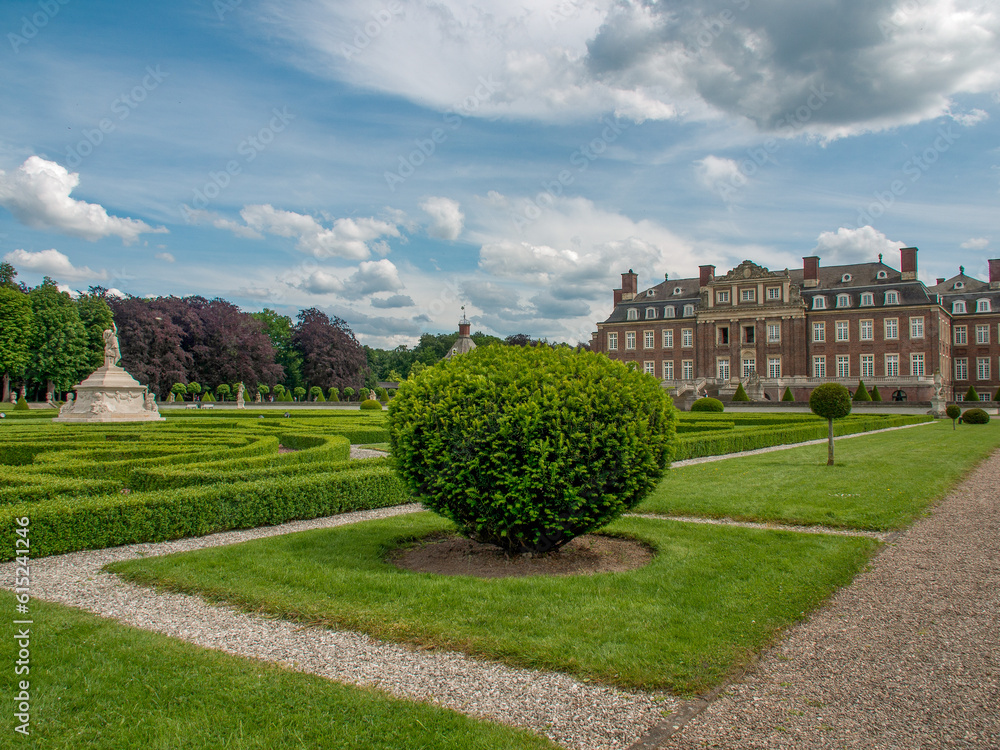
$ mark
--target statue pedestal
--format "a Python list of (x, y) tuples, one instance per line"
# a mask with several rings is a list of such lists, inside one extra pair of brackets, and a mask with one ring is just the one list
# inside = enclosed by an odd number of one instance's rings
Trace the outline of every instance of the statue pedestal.
[(65, 404), (53, 422), (79, 423), (106, 423), (164, 421), (149, 391), (122, 368), (115, 365), (104, 365), (75, 387), (76, 399)]
[(946, 407), (947, 403), (945, 399), (939, 396), (934, 396), (931, 401), (931, 414), (936, 417), (946, 417)]

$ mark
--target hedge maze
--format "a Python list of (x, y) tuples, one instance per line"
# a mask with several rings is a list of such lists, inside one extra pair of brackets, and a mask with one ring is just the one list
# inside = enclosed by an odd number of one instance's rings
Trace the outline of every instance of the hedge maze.
[(14, 558), (15, 518), (30, 518), (33, 557), (140, 542), (151, 542), (400, 504), (410, 497), (385, 458), (349, 462), (349, 445), (387, 441), (383, 414), (340, 414), (299, 412), (290, 418), (274, 411), (262, 413), (170, 415), (165, 423), (118, 425), (67, 425), (36, 418), (19, 419), (10, 414), (0, 425), (0, 560)]

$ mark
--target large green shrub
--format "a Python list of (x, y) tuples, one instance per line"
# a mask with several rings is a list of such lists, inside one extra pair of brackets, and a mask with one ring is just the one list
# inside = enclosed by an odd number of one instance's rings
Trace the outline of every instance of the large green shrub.
[(873, 400), (864, 383), (863, 380), (859, 380), (858, 385), (853, 397), (853, 401), (858, 402), (869, 402)]
[(455, 522), (463, 534), (477, 541), (498, 545), (510, 553), (555, 550), (578, 535), (595, 530), (636, 505), (657, 484), (671, 459), (677, 414), (658, 381), (599, 354), (567, 348), (486, 346), (426, 369), (403, 382), (389, 406), (390, 449), (406, 482), (423, 505)]
[(968, 390), (965, 395), (964, 401), (979, 401), (979, 396), (978, 394), (972, 385), (970, 385)]
[(695, 412), (724, 412), (724, 405), (720, 400), (709, 397), (704, 397), (698, 399), (692, 403), (690, 411)]
[(988, 413), (982, 409), (978, 408), (973, 408), (965, 411), (962, 415), (962, 421), (966, 424), (986, 424), (990, 422), (990, 417)]
[(780, 401), (787, 402), (794, 402), (795, 399), (790, 389), (790, 387), (786, 387), (783, 395)]
[(737, 390), (734, 395), (732, 399), (733, 402), (749, 402), (750, 399), (743, 386), (741, 381), (738, 386)]
[(376, 400), (370, 399), (366, 399), (362, 401), (359, 408), (363, 410), (382, 410), (382, 406), (380, 402)]
[[(834, 433), (833, 420), (841, 418), (850, 414), (852, 406), (851, 396), (847, 388), (842, 385), (834, 383), (826, 383), (815, 388), (810, 395), (809, 404), (811, 411), (820, 417), (828, 419), (828, 460), (827, 465), (834, 465)], [(862, 382), (859, 386), (859, 390), (867, 394)]]

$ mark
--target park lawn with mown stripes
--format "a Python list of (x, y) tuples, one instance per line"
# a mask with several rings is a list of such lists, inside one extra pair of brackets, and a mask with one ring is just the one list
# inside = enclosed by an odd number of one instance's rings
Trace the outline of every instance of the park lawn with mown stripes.
[(657, 551), (651, 563), (630, 572), (558, 577), (544, 576), (492, 579), (419, 573), (399, 569), (385, 560), (392, 549), (453, 527), (428, 512), (166, 556), (111, 564), (108, 569), (136, 582), (191, 593), (292, 620), (364, 632), (378, 638), (450, 649), (527, 668), (556, 670), (629, 688), (665, 689), (684, 696), (702, 692), (733, 674), (785, 629), (828, 598), (835, 589), (849, 582), (879, 544), (872, 539), (625, 518), (609, 526), (608, 533), (636, 537)]
[(835, 442), (835, 466), (827, 466), (827, 444), (811, 445), (752, 456), (671, 468), (657, 488), (637, 507), (635, 512), (855, 528), (885, 531), (905, 527), (948, 493), (972, 468), (1000, 446), (1000, 423), (996, 420), (986, 425), (961, 425), (955, 430), (950, 419), (926, 425), (840, 440)]

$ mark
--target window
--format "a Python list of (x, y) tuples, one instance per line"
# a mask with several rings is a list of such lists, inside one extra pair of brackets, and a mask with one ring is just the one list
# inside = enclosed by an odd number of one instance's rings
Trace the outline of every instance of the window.
[(655, 376), (655, 361), (644, 361), (644, 370), (645, 374), (653, 375)]
[(913, 353), (911, 356), (911, 376), (920, 377), (925, 376), (925, 370), (924, 353)]
[(683, 311), (683, 316), (689, 317), (694, 315), (694, 304), (689, 304), (684, 306)]
[(885, 373), (886, 377), (898, 377), (899, 373), (899, 354), (885, 354)]
[(870, 292), (861, 293), (860, 306), (874, 306), (874, 294)]
[(990, 357), (977, 357), (977, 380), (990, 380)]
[(750, 344), (755, 343), (755, 333), (756, 329), (754, 325), (747, 326), (743, 326), (743, 342)]
[(678, 286), (673, 289), (673, 293), (674, 295), (678, 295), (682, 293), (682, 288)]
[(767, 341), (770, 343), (775, 343), (780, 342), (781, 338), (780, 334), (781, 328), (780, 323), (767, 323)]
[(846, 273), (842, 275), (842, 279), (840, 280), (844, 283), (847, 283), (851, 281), (853, 277), (848, 273)]
[(848, 321), (837, 321), (835, 325), (835, 341), (849, 341), (849, 325)]
[(638, 310), (635, 308), (627, 308), (627, 320), (631, 321), (632, 320), (638, 320)]
[(741, 301), (746, 302), (751, 302), (755, 301), (756, 297), (756, 290), (752, 288), (746, 289), (741, 289)]
[(720, 345), (729, 345), (729, 326), (721, 326), (717, 328), (717, 343)]
[(626, 350), (634, 350), (636, 347), (636, 332), (626, 332)]
[(754, 375), (756, 370), (755, 365), (755, 358), (744, 358), (742, 361), (742, 375), (744, 379), (750, 378)]
[(693, 329), (682, 329), (682, 348), (693, 348)]
[(859, 322), (860, 340), (865, 341), (869, 341), (873, 340), (873, 320), (862, 320)]
[(960, 290), (964, 288), (964, 283), (960, 281), (958, 281), (953, 285), (953, 289), (958, 290)]
[(977, 306), (976, 310), (978, 313), (991, 312), (991, 304), (989, 299), (978, 299), (977, 302)]
[(813, 323), (813, 342), (825, 342), (825, 323)]
[(645, 319), (656, 319), (656, 308), (650, 307), (645, 309)]
[(674, 306), (668, 306), (664, 308), (664, 318), (674, 318), (676, 311)]
[(899, 304), (898, 292), (894, 291), (885, 291), (884, 304), (887, 305), (895, 305)]
[(644, 349), (651, 349), (655, 347), (655, 331), (644, 331)]
[(877, 272), (876, 278), (879, 280), (883, 280), (887, 278), (887, 272), (883, 270), (881, 270)]
[(766, 291), (767, 299), (770, 300), (781, 300), (781, 287), (768, 287)]
[(826, 378), (826, 360), (825, 356), (813, 356), (813, 376), (817, 378)]
[(979, 396), (979, 400), (982, 401), (991, 401), (991, 394), (987, 392), (988, 393), (984, 393), (976, 394)]
[(607, 346), (608, 350), (618, 350), (618, 334), (615, 332), (611, 332), (607, 334)]
[(884, 320), (885, 339), (889, 340), (898, 339), (898, 318), (888, 318)]
[(682, 360), (682, 378), (685, 380), (689, 380), (693, 379), (693, 360)]
[(768, 357), (768, 377), (772, 379), (777, 379), (782, 377), (781, 372), (781, 357)]
[(662, 332), (662, 344), (663, 348), (673, 348), (674, 344), (673, 340), (674, 338), (673, 333), (673, 329), (664, 329)]
[(968, 358), (957, 358), (954, 360), (955, 376), (955, 380), (968, 380)]
[(845, 294), (837, 295), (837, 308), (843, 308), (850, 307), (850, 296)]
[(837, 355), (837, 378), (846, 378), (850, 377), (849, 355)]
[(716, 303), (729, 303), (730, 299), (730, 291), (718, 291), (716, 294)]
[(671, 360), (665, 360), (662, 364), (662, 375), (663, 379), (669, 381), (674, 379), (674, 362)]
[(861, 374), (861, 378), (870, 378), (874, 377), (874, 355), (870, 354), (865, 354), (860, 356)]
[(924, 317), (909, 317), (910, 329), (910, 339), (920, 339), (924, 338)]
[(966, 304), (964, 300), (953, 301), (952, 310), (952, 314), (961, 314), (966, 313)]
[(730, 378), (730, 360), (727, 358), (721, 358), (717, 360), (717, 376), (720, 381), (728, 381)]
[(989, 344), (990, 335), (989, 334), (989, 324), (980, 324), (976, 326), (976, 344)]
[(953, 333), (955, 345), (967, 345), (967, 327), (963, 325), (961, 326), (955, 326)]
[(815, 296), (813, 299), (813, 305), (812, 309), (818, 310), (826, 308), (826, 301), (825, 297), (821, 296)]
[(654, 289), (651, 289), (647, 290), (646, 295), (648, 297), (654, 297), (655, 295), (655, 291)]

